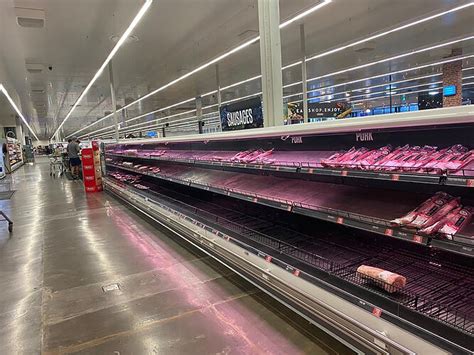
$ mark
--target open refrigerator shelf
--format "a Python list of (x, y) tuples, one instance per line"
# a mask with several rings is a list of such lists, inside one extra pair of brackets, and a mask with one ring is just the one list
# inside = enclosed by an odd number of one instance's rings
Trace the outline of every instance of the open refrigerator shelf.
[(417, 206), (427, 198), (426, 194), (379, 189), (375, 190), (361, 187), (282, 178), (278, 177), (249, 174), (199, 168), (177, 164), (173, 165), (167, 164), (160, 165), (161, 172), (157, 174), (137, 170), (108, 162), (108, 166), (175, 183), (217, 193), (247, 201), (315, 218), (409, 242), (437, 248), (469, 256), (474, 256), (474, 226), (472, 222), (455, 235), (453, 241), (444, 241), (438, 244), (435, 238), (417, 235), (415, 231), (403, 228), (395, 228), (391, 226), (390, 221), (407, 213)]
[(282, 172), (315, 176), (348, 178), (412, 183), (421, 184), (474, 188), (474, 162), (454, 173), (445, 172), (440, 174), (419, 171), (419, 168), (411, 170), (405, 167), (403, 171), (397, 171), (395, 167), (393, 171), (377, 171), (369, 166), (364, 170), (349, 168), (326, 168), (321, 165), (321, 160), (332, 155), (335, 151), (306, 151), (274, 152), (270, 157), (275, 161), (271, 164), (233, 162), (229, 160), (239, 152), (233, 151), (191, 151), (169, 150), (161, 156), (152, 156), (152, 153), (142, 153), (138, 155), (130, 155), (108, 152), (107, 155), (125, 159), (140, 159), (146, 161), (158, 161), (185, 164), (201, 167), (227, 169), (247, 171), (265, 171), (269, 173)]
[[(158, 184), (152, 179), (140, 182), (150, 190), (139, 190), (108, 177), (105, 183), (110, 186), (118, 185), (126, 188), (148, 201), (153, 201), (187, 216), (208, 227), (219, 236), (235, 238), (246, 245), (253, 246), (260, 250), (259, 255), (293, 273), (314, 275), (313, 268), (335, 279), (344, 281), (348, 285), (364, 289), (374, 296), (367, 302), (376, 302), (382, 298), (392, 303), (392, 309), (400, 316), (404, 315), (399, 305), (454, 328), (455, 332), (441, 332), (442, 337), (449, 334), (457, 338), (450, 340), (468, 343), (474, 329), (474, 317), (472, 285), (474, 281), (474, 276), (470, 268), (454, 262), (451, 258), (452, 254), (434, 253), (415, 245), (409, 248), (400, 248), (398, 240), (382, 243), (372, 234), (348, 229), (341, 226), (335, 228), (321, 221), (310, 233), (297, 230), (298, 221), (286, 222), (292, 218), (307, 218), (290, 214), (284, 218), (280, 218), (279, 213), (288, 213), (248, 203), (242, 204), (231, 198), (210, 193), (202, 193), (197, 197), (190, 194), (189, 189), (166, 183)], [(406, 289), (391, 293), (387, 293), (373, 283), (362, 279), (355, 272), (357, 267), (362, 264), (380, 267), (405, 275), (408, 279)], [(388, 306), (384, 301), (380, 305)], [(276, 219), (283, 223), (275, 223)]]

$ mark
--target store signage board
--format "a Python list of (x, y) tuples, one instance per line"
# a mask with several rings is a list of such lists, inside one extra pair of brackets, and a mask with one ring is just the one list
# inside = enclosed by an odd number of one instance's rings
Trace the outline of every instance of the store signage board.
[[(308, 103), (308, 119), (336, 118), (340, 115), (344, 113), (348, 108), (347, 104), (340, 102), (321, 102), (315, 102), (311, 103)], [(288, 104), (288, 117), (293, 123), (298, 122), (302, 122), (303, 118), (303, 106), (302, 102), (296, 103)]]
[(146, 133), (147, 137), (153, 138), (158, 136), (157, 132), (155, 131), (150, 131)]
[(222, 129), (224, 131), (238, 130), (263, 127), (263, 114), (261, 98), (259, 97), (254, 98), (222, 106), (220, 110), (220, 117)]
[(454, 85), (451, 85), (443, 87), (443, 95), (446, 96), (452, 96), (456, 95), (456, 86)]

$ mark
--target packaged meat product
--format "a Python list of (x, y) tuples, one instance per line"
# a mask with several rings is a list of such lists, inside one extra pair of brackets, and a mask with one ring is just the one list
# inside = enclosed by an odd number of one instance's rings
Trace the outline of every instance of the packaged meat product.
[(459, 212), (462, 208), (461, 206), (452, 210), (444, 217), (439, 220), (435, 223), (428, 226), (418, 231), (418, 234), (423, 235), (432, 235), (436, 233), (445, 225), (447, 221), (455, 217)]
[(438, 198), (434, 200), (431, 207), (427, 210), (417, 213), (416, 217), (413, 221), (408, 224), (408, 226), (416, 228), (423, 228), (431, 225), (435, 223), (447, 215), (450, 211), (459, 206), (459, 198), (453, 198), (449, 195), (445, 198)]
[(388, 171), (393, 171), (402, 170), (401, 168), (405, 162), (415, 155), (419, 154), (421, 150), (421, 146), (415, 146), (405, 150), (398, 155), (394, 157), (390, 160), (383, 164), (383, 170)]
[[(427, 162), (427, 159), (436, 151), (436, 147), (430, 146), (424, 146), (424, 147), (419, 150), (419, 151), (409, 155), (408, 157), (404, 158), (402, 162), (399, 166), (401, 170), (410, 172), (413, 171), (417, 170), (416, 167), (417, 163), (423, 162)], [(418, 165), (422, 165), (424, 164), (420, 164)]]
[(129, 150), (125, 150), (124, 153), (129, 156), (136, 156), (138, 151), (136, 150), (138, 149), (127, 149)]
[(250, 163), (254, 161), (260, 155), (265, 152), (261, 149), (259, 149), (250, 153), (239, 159), (240, 162), (245, 163)]
[(449, 214), (448, 218), (446, 218), (444, 225), (437, 231), (444, 235), (448, 239), (452, 240), (454, 235), (462, 228), (469, 223), (474, 213), (474, 207), (468, 206), (457, 210), (457, 212), (453, 212)]
[(321, 160), (321, 164), (325, 167), (329, 167), (333, 168), (338, 166), (337, 163), (346, 159), (347, 159), (356, 152), (356, 149), (357, 148), (353, 147), (346, 152), (337, 153), (332, 155), (330, 158)]
[(133, 163), (131, 162), (123, 162), (122, 165), (126, 167), (133, 167)]
[(333, 154), (329, 157), (321, 160), (320, 164), (323, 166), (324, 166), (328, 167), (331, 163), (335, 161), (344, 154), (347, 153), (344, 151), (340, 151)]
[(156, 150), (158, 151), (154, 151), (150, 153), (150, 157), (159, 157), (165, 154), (166, 152), (166, 150)]
[(354, 154), (348, 159), (341, 162), (340, 163), (344, 168), (348, 168), (352, 169), (358, 166), (358, 162), (371, 154), (371, 150), (370, 150), (366, 148), (361, 148), (357, 150), (355, 154)]
[(385, 158), (392, 150), (392, 145), (388, 145), (375, 150), (372, 150), (370, 154), (365, 157), (366, 158), (361, 159), (358, 165), (363, 170), (371, 170), (376, 166), (378, 162)]
[(245, 150), (247, 151), (240, 152), (234, 155), (230, 160), (231, 161), (238, 161), (249, 154), (253, 152), (253, 150)]
[(474, 150), (472, 150), (454, 159), (453, 159), (446, 163), (445, 168), (448, 172), (453, 173), (463, 168), (467, 165), (472, 161), (474, 161)]
[(388, 166), (389, 167), (390, 167), (392, 162), (397, 161), (401, 159), (408, 153), (410, 149), (410, 145), (405, 145), (405, 146), (397, 148), (389, 154), (384, 158), (377, 162), (377, 166), (375, 170), (386, 170)]
[(386, 270), (375, 267), (364, 265), (362, 265), (357, 268), (357, 274), (363, 278), (376, 281), (381, 281), (381, 283), (376, 282), (377, 286), (384, 288), (387, 292), (392, 293), (397, 292), (401, 288), (406, 287), (406, 277), (400, 275)]
[(256, 157), (255, 161), (258, 162), (262, 161), (267, 157), (271, 155), (273, 153), (274, 149), (273, 148), (267, 151), (265, 151)]
[(438, 192), (411, 211), (404, 216), (391, 221), (390, 223), (395, 226), (409, 225), (413, 220), (417, 217), (418, 213), (422, 213), (428, 210), (433, 207), (434, 201), (437, 199), (448, 199), (451, 197), (444, 192)]
[(467, 148), (461, 145), (455, 145), (448, 148), (441, 150), (436, 158), (432, 160), (428, 163), (423, 166), (423, 170), (430, 172), (430, 171), (439, 174), (446, 170), (446, 166), (448, 162), (454, 160), (467, 152)]

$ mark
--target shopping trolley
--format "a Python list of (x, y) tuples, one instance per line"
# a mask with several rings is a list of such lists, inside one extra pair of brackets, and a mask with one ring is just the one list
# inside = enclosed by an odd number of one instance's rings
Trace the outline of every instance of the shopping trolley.
[(52, 157), (54, 158), (50, 158), (50, 176), (54, 177), (58, 177), (62, 175), (64, 171), (63, 168), (63, 164), (62, 160), (58, 157)]

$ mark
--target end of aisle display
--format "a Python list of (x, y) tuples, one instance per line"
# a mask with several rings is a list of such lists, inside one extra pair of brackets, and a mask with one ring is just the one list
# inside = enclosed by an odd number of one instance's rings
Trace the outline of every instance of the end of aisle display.
[(103, 190), (102, 183), (102, 178), (100, 162), (100, 155), (98, 143), (94, 141), (92, 144), (92, 148), (86, 148), (82, 149), (82, 167), (83, 179), (85, 191), (87, 193), (99, 192)]

